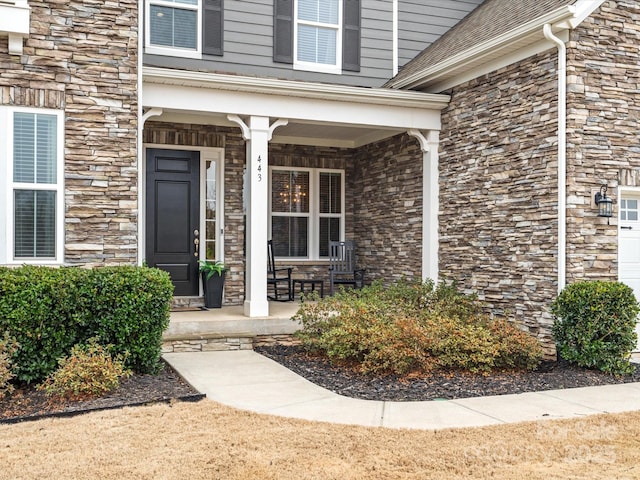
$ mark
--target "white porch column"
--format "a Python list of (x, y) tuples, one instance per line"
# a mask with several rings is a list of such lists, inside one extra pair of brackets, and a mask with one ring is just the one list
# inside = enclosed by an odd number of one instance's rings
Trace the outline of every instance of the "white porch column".
[(408, 130), (408, 134), (418, 139), (423, 155), (423, 227), (422, 232), (423, 236), (422, 253), (422, 280), (431, 279), (437, 283), (438, 279), (438, 250), (439, 242), (438, 221), (439, 199), (439, 174), (438, 161), (439, 131), (435, 130), (428, 131), (425, 136), (420, 130)]
[(279, 126), (288, 124), (286, 120), (278, 120), (269, 126), (269, 117), (259, 116), (249, 116), (248, 126), (238, 115), (228, 115), (228, 119), (240, 125), (246, 144), (247, 181), (246, 244), (246, 295), (244, 305), (244, 314), (249, 317), (258, 317), (269, 316), (269, 306), (267, 298), (267, 255), (268, 221), (268, 143), (271, 138), (273, 130)]

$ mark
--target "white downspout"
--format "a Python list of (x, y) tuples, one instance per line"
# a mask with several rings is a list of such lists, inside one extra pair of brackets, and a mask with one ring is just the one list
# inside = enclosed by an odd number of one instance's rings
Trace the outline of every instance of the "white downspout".
[(393, 52), (392, 57), (392, 62), (393, 76), (397, 75), (399, 68), (399, 41), (398, 37), (399, 33), (398, 16), (398, 0), (393, 0), (392, 5), (392, 48)]
[(567, 85), (566, 62), (566, 47), (564, 42), (553, 34), (551, 28), (551, 24), (545, 24), (543, 28), (543, 32), (546, 39), (551, 41), (556, 44), (558, 51), (558, 268), (558, 293), (560, 293), (566, 284), (566, 122), (567, 118), (566, 113), (566, 95)]
[(137, 191), (138, 195), (137, 208), (137, 236), (137, 264), (142, 265), (144, 257), (143, 235), (144, 235), (142, 216), (144, 203), (143, 194), (143, 167), (142, 144), (143, 122), (142, 88), (143, 82), (142, 78), (143, 62), (143, 15), (142, 8), (143, 2), (137, 2), (138, 26), (138, 40), (137, 83), (137, 143), (136, 147), (137, 153)]
[(143, 220), (144, 218), (145, 206), (144, 195), (145, 191), (144, 184), (145, 166), (143, 147), (143, 133), (144, 125), (147, 119), (153, 116), (158, 116), (162, 114), (163, 110), (159, 108), (151, 108), (145, 113), (143, 109), (143, 44), (143, 20), (142, 3), (138, 3), (138, 48), (137, 71), (137, 137), (136, 141), (137, 159), (137, 265), (142, 265), (145, 257), (145, 250), (144, 239), (145, 233)]

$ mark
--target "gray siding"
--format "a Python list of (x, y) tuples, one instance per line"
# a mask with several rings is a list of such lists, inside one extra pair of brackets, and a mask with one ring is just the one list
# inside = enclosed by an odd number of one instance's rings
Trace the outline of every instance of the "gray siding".
[(441, 36), (468, 14), (481, 4), (483, 0), (398, 0), (398, 54), (399, 68), (404, 65)]
[(392, 31), (392, 0), (362, 0), (361, 39), (361, 72), (347, 72), (341, 75), (335, 75), (293, 70), (291, 65), (273, 62), (273, 0), (224, 0), (224, 53), (222, 57), (207, 56), (201, 60), (151, 55), (144, 55), (145, 65), (246, 75), (371, 87), (379, 87), (393, 76), (392, 51), (393, 46)]
[[(223, 57), (207, 56), (200, 60), (152, 55), (144, 55), (145, 65), (287, 79), (372, 87), (380, 86), (393, 76), (393, 0), (361, 0), (362, 9), (361, 28), (361, 72), (346, 72), (341, 75), (335, 75), (295, 70), (288, 64), (273, 62), (273, 0), (224, 0), (224, 53)], [(483, 0), (398, 0), (398, 59), (400, 68), (436, 40), (480, 4)]]

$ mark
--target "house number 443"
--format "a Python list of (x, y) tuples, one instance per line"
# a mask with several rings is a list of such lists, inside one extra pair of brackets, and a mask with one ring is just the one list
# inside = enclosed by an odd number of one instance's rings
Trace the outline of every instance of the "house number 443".
[(260, 154), (257, 159), (257, 176), (258, 182), (261, 182), (262, 180), (262, 160)]

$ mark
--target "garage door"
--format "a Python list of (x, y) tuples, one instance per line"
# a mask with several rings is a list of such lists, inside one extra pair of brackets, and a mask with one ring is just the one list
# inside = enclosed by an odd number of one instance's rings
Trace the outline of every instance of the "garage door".
[[(640, 300), (640, 192), (631, 194), (631, 193), (622, 194), (620, 202), (620, 225), (619, 248), (619, 280), (633, 288), (636, 298)], [(640, 322), (636, 329), (640, 337)], [(636, 350), (640, 351), (640, 340)]]

